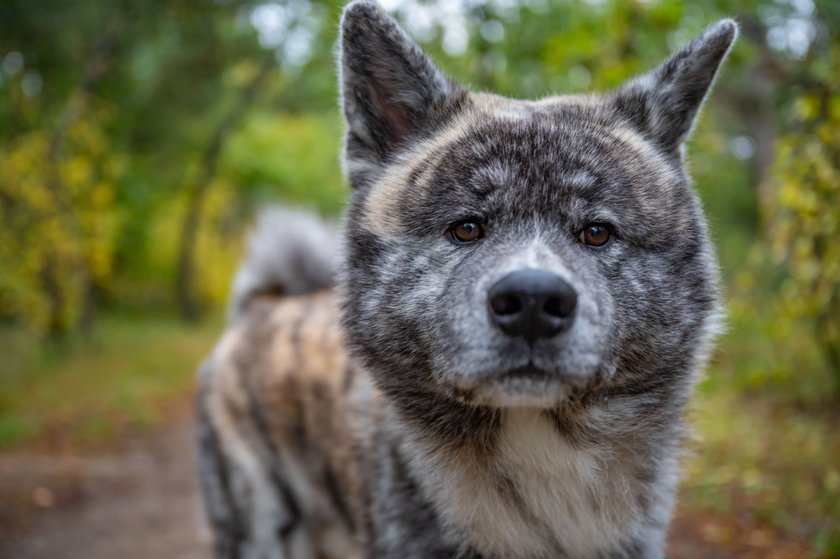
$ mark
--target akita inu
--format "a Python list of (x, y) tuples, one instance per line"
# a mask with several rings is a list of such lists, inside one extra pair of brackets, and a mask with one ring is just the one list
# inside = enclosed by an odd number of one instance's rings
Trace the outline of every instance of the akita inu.
[[(662, 559), (677, 480), (684, 407), (716, 333), (720, 315), (718, 268), (702, 211), (683, 164), (681, 146), (738, 31), (731, 19), (716, 23), (652, 71), (607, 94), (520, 101), (467, 90), (447, 78), (377, 4), (362, 1), (347, 6), (341, 24), (341, 92), (347, 126), (343, 165), (352, 188), (342, 239), (314, 218), (278, 210), (265, 215), (237, 280), (230, 327), (201, 371), (198, 411), (201, 480), (219, 558), (605, 558)], [(338, 289), (312, 293), (337, 278)]]

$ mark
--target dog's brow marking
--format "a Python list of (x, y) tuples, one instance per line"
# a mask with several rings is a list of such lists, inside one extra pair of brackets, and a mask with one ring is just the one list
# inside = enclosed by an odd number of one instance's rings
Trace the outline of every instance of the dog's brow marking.
[(670, 167), (664, 162), (660, 153), (655, 149), (651, 143), (638, 133), (628, 128), (617, 128), (607, 131), (611, 136), (632, 149), (647, 159), (657, 163), (656, 168), (666, 168)]
[(442, 132), (412, 148), (408, 153), (402, 155), (399, 161), (387, 168), (384, 174), (372, 187), (366, 198), (362, 225), (371, 232), (387, 237), (400, 234), (401, 230), (398, 222), (393, 219), (397, 205), (410, 184), (411, 177), (417, 164), (424, 161), (430, 165), (445, 153), (446, 148), (465, 136), (469, 125), (469, 114), (456, 119)]
[[(680, 181), (678, 172), (652, 144), (640, 134), (632, 129), (621, 127), (609, 131), (610, 136), (635, 152), (645, 165), (644, 170), (650, 176), (644, 182), (636, 187), (646, 193), (636, 196), (636, 202), (647, 212), (654, 214), (660, 207), (674, 207), (676, 203), (677, 187)], [(689, 225), (681, 219), (675, 226), (682, 230)], [(655, 195), (650, 192), (651, 187), (656, 189)]]
[(614, 138), (635, 151), (648, 162), (651, 169), (661, 179), (660, 182), (671, 181), (677, 177), (673, 167), (653, 145), (639, 133), (631, 129), (622, 127), (610, 130), (609, 134)]

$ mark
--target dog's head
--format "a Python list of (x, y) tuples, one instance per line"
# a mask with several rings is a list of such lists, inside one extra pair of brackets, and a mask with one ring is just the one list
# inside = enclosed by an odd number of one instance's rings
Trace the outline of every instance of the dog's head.
[(396, 23), (375, 4), (356, 1), (345, 10), (341, 30), (341, 85), (347, 130), (343, 165), (354, 191), (347, 215), (343, 321), (351, 348), (370, 368), (385, 392), (438, 391), (481, 405), (547, 407), (597, 391), (646, 391), (669, 383), (686, 384), (711, 339), (718, 312), (717, 268), (700, 207), (682, 163), (681, 147), (738, 29), (730, 19), (716, 23), (658, 67), (609, 94), (553, 97), (535, 101), (521, 101), (468, 91), (445, 76)]

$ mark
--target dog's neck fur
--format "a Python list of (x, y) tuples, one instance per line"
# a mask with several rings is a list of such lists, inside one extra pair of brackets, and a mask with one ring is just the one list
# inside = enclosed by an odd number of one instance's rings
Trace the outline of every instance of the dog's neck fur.
[[(652, 403), (638, 397), (622, 396), (598, 403), (577, 414), (573, 425), (559, 419), (559, 412), (526, 408), (511, 408), (487, 414), (484, 435), (476, 438), (443, 441), (437, 433), (433, 434), (391, 407), (383, 420), (401, 425), (401, 436), (393, 441), (408, 463), (409, 472), (439, 516), (439, 520), (454, 542), (465, 542), (479, 554), (492, 557), (653, 557), (663, 544), (677, 480), (677, 467), (672, 448), (663, 448), (662, 439), (674, 439), (673, 435), (645, 433), (650, 440), (638, 440), (632, 418)], [(599, 445), (587, 444), (585, 437), (599, 437)], [(679, 430), (674, 424), (668, 430)]]

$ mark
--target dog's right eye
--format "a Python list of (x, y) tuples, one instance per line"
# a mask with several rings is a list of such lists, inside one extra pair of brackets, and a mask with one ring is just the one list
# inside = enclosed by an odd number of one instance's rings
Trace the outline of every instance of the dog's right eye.
[(455, 241), (462, 243), (470, 243), (478, 240), (484, 236), (484, 232), (481, 223), (476, 220), (464, 220), (466, 221), (457, 222), (450, 227), (450, 234)]

